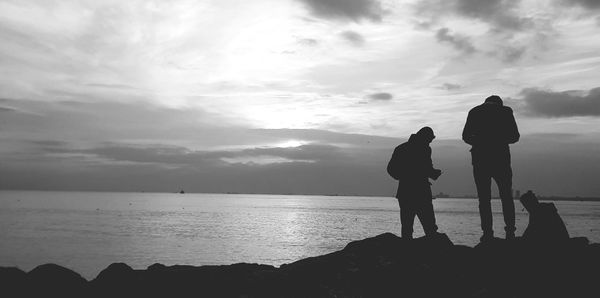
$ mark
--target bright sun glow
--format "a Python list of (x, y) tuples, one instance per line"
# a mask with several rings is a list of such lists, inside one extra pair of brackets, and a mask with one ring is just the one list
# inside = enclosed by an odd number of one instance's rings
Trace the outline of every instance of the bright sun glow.
[(289, 140), (282, 143), (276, 144), (275, 147), (286, 148), (298, 147), (304, 145), (308, 144), (308, 142), (299, 140)]

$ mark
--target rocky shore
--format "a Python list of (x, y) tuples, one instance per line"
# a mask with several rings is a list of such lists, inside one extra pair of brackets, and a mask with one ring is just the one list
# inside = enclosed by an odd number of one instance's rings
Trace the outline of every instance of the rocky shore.
[(54, 264), (40, 265), (28, 273), (16, 268), (0, 267), (0, 285), (3, 297), (600, 297), (600, 244), (589, 244), (586, 238), (572, 238), (566, 241), (539, 243), (518, 238), (512, 241), (498, 239), (472, 247), (455, 245), (444, 235), (407, 241), (388, 232), (374, 237), (349, 243), (344, 249), (329, 254), (305, 259), (277, 267), (266, 265), (244, 263), (220, 266), (152, 265), (144, 270), (135, 270), (123, 263), (114, 263), (99, 273), (95, 279), (88, 281), (75, 272)]

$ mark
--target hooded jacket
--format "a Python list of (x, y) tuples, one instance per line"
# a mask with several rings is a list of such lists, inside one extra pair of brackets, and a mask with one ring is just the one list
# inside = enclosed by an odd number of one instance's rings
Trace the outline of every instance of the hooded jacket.
[(398, 187), (396, 195), (397, 199), (406, 198), (414, 198), (423, 197), (431, 199), (431, 190), (428, 178), (434, 176), (434, 170), (431, 157), (431, 148), (428, 144), (421, 142), (416, 134), (412, 134), (408, 141), (396, 147), (392, 157), (392, 161), (397, 164), (394, 166), (400, 169), (398, 179)]
[(466, 143), (471, 145), (472, 161), (473, 165), (486, 165), (490, 164), (501, 165), (510, 165), (510, 157), (509, 144), (515, 143), (519, 140), (520, 136), (514, 116), (513, 111), (510, 107), (504, 106), (500, 103), (494, 103), (486, 102), (470, 110), (463, 131), (462, 138)]

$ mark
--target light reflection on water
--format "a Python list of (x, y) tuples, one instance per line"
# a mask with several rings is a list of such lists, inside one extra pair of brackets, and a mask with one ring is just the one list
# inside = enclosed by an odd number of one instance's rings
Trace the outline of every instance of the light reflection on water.
[[(4, 192), (0, 193), (0, 266), (17, 266), (27, 271), (40, 264), (53, 262), (73, 269), (90, 279), (112, 262), (124, 262), (135, 268), (144, 268), (154, 263), (203, 265), (252, 262), (276, 265), (341, 249), (350, 241), (371, 237), (386, 232), (400, 233), (398, 205), (394, 198), (370, 197), (199, 194), (60, 192)], [(448, 234), (455, 244), (476, 245), (480, 234), (476, 200), (460, 199), (438, 199), (433, 202), (440, 231)], [(554, 202), (567, 225), (571, 236), (585, 236), (594, 242), (600, 242), (600, 202)], [(499, 200), (493, 200), (494, 230), (503, 237), (503, 224)], [(527, 223), (527, 215), (517, 201), (517, 234), (521, 234)], [(415, 237), (423, 234), (420, 224), (415, 220)]]

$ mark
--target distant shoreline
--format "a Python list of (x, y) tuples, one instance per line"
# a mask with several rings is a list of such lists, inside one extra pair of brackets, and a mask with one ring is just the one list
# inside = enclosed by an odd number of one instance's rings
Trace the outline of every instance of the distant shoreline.
[[(596, 201), (596, 202), (600, 201), (600, 198), (590, 197), (545, 197), (541, 196), (537, 198), (541, 201), (575, 201), (579, 202), (584, 201)], [(477, 197), (439, 197), (435, 199), (472, 199), (476, 201)], [(498, 197), (493, 197), (493, 199), (497, 200), (501, 199)], [(518, 200), (518, 198), (514, 198), (514, 200)]]
[[(386, 196), (384, 195), (371, 195), (349, 194), (314, 194), (270, 193), (250, 193), (228, 192), (219, 192), (215, 193), (207, 192), (206, 193), (200, 192), (185, 192), (184, 194), (180, 194), (180, 191), (167, 192), (165, 191), (110, 191), (102, 190), (32, 190), (10, 189), (0, 189), (0, 192), (87, 192), (110, 193), (154, 193), (177, 194), (184, 195), (187, 194), (207, 194), (230, 195), (273, 195), (296, 196), (313, 196), (342, 197), (379, 197), (384, 198), (388, 197), (393, 198), (393, 195)], [(577, 202), (587, 201), (600, 202), (600, 197), (581, 197), (577, 196), (573, 197), (553, 196), (538, 196), (538, 199), (542, 201), (579, 201)], [(442, 197), (433, 197), (436, 199), (477, 199), (477, 196), (456, 196), (446, 195)], [(500, 199), (497, 197), (493, 197), (493, 199)]]

